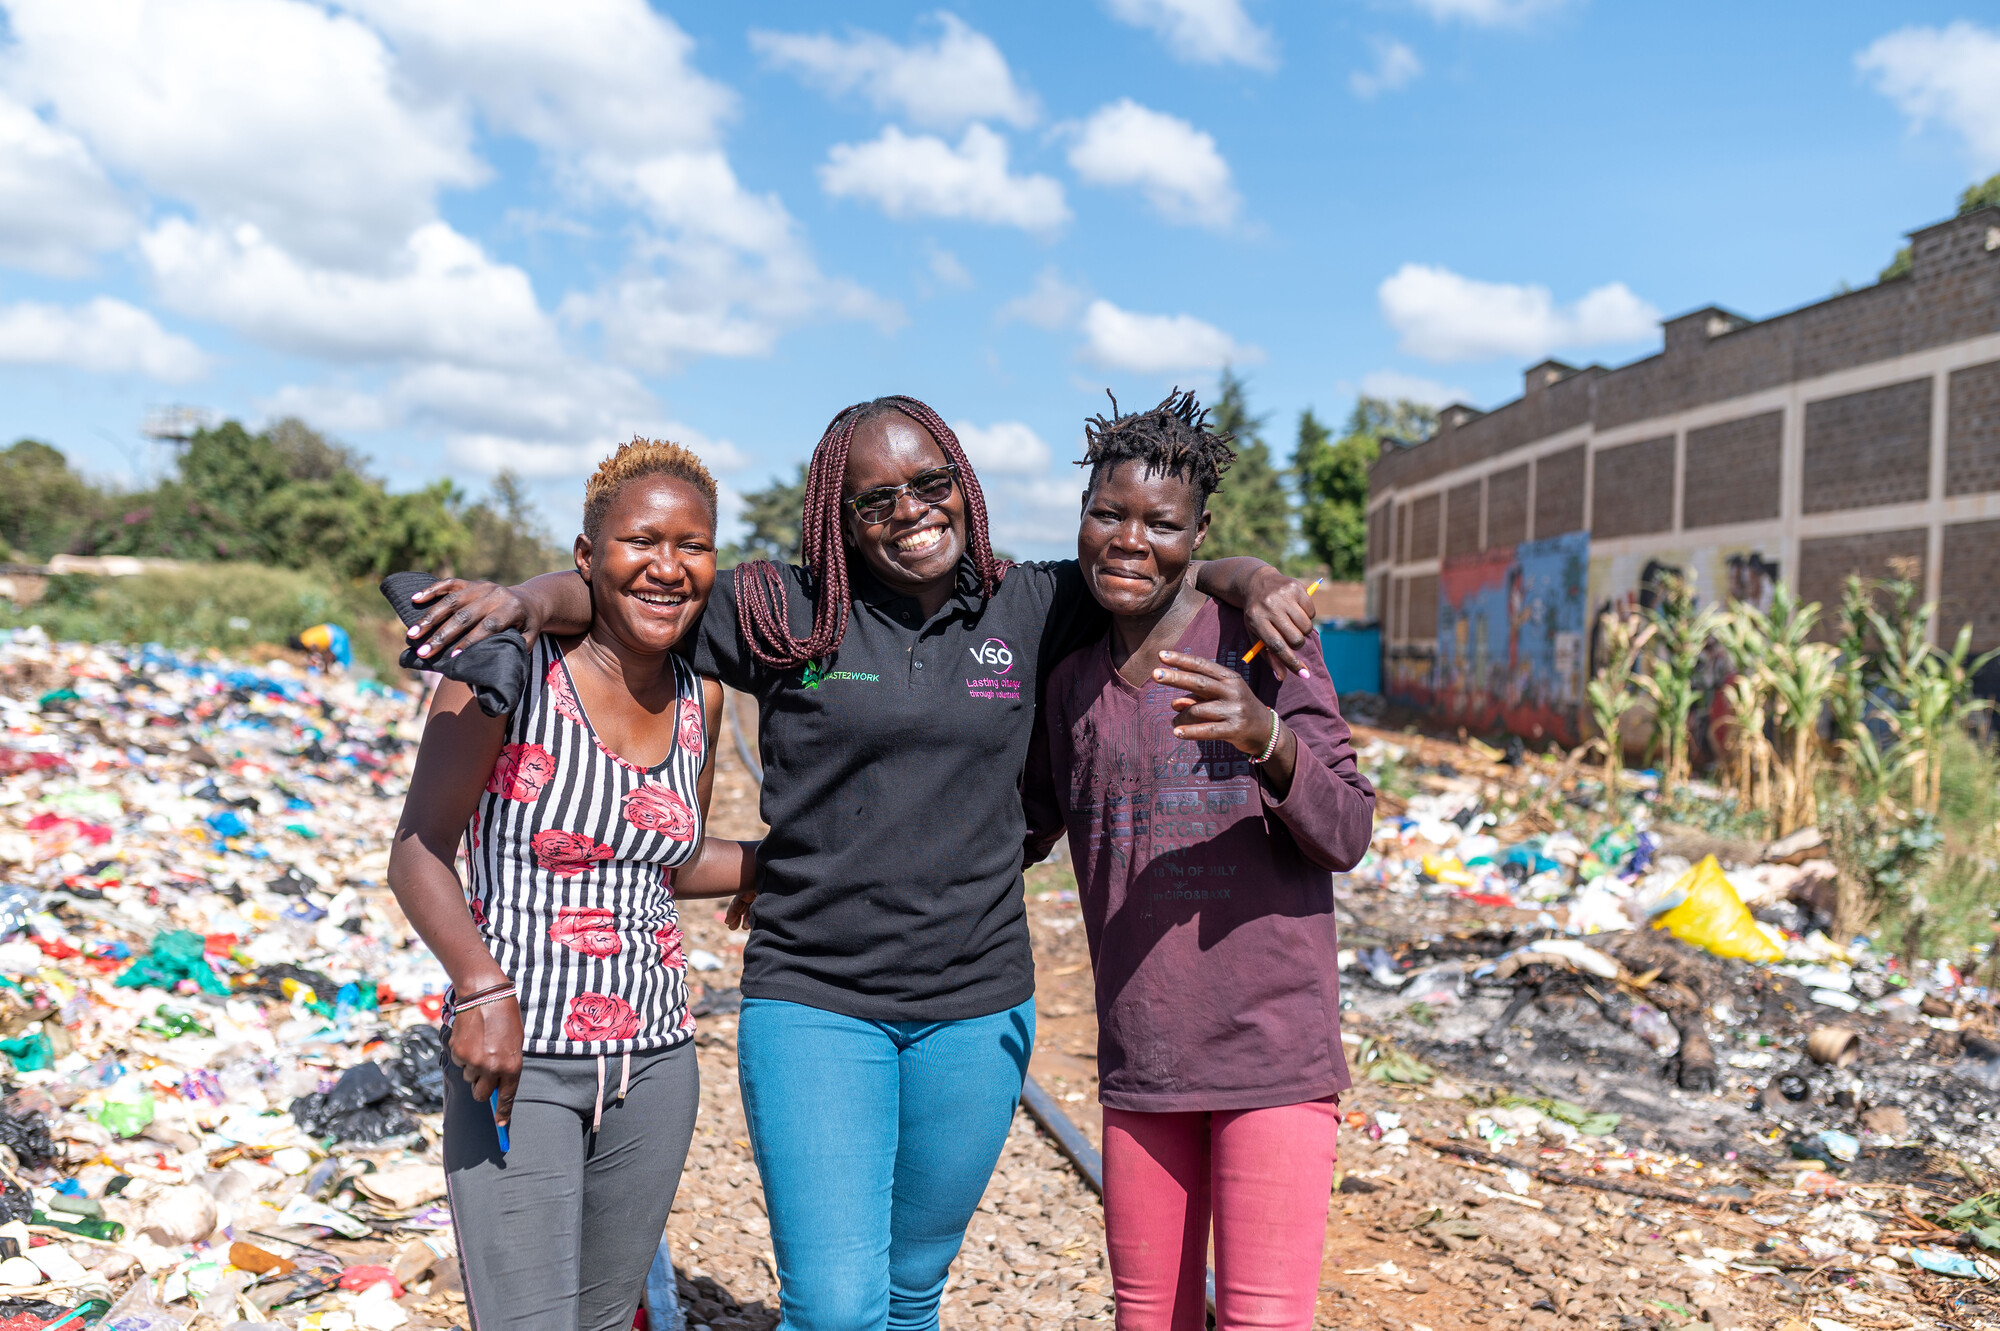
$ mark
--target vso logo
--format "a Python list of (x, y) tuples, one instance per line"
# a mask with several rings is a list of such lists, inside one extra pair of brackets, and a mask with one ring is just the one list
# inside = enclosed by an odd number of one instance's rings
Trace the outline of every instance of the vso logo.
[(969, 653), (982, 665), (999, 673), (1004, 674), (1010, 669), (1014, 659), (1012, 651), (1004, 641), (996, 638), (990, 638), (977, 648), (968, 648)]

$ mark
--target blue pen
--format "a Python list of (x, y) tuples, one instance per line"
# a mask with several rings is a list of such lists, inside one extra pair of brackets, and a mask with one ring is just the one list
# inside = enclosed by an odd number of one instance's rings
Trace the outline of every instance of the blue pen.
[(497, 1089), (490, 1095), (490, 1105), (495, 1118), (495, 1124), (499, 1145), (503, 1155), (510, 1150), (509, 1134), (507, 1126), (499, 1121), (499, 1110)]

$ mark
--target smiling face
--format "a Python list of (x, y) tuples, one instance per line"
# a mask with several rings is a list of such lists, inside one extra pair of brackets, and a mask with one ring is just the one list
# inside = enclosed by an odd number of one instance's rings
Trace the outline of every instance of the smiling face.
[(595, 623), (628, 649), (645, 654), (660, 654), (671, 648), (698, 617), (712, 589), (716, 574), (715, 523), (704, 496), (693, 484), (669, 475), (649, 475), (635, 478), (618, 491), (600, 522), (596, 542), (581, 534), (575, 539), (575, 564), (590, 585)]
[(1119, 462), (1101, 475), (1093, 488), (1085, 493), (1078, 538), (1078, 559), (1095, 598), (1116, 617), (1141, 618), (1157, 614), (1171, 604), (1181, 588), (1185, 572), (1208, 529), (1209, 517), (1192, 485), (1175, 475), (1155, 473), (1141, 460)]
[(907, 492), (897, 498), (893, 514), (878, 522), (862, 520), (847, 501), (873, 488), (903, 486), (918, 476), (947, 466), (944, 451), (923, 427), (899, 411), (890, 411), (857, 426), (850, 439), (843, 494), (842, 519), (847, 539), (876, 577), (888, 587), (907, 595), (916, 595), (953, 579), (966, 547), (966, 511), (963, 490), (954, 483), (948, 496), (935, 504), (926, 504)]

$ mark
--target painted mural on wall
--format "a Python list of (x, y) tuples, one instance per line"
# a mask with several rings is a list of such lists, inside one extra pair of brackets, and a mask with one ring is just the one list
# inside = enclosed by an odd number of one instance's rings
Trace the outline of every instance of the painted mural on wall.
[[(1755, 546), (1705, 546), (1616, 556), (1595, 555), (1590, 559), (1589, 590), (1592, 626), (1608, 613), (1643, 613), (1654, 608), (1660, 575), (1670, 573), (1691, 581), (1703, 605), (1740, 602), (1768, 611), (1780, 572), (1779, 563)], [(1719, 643), (1710, 643), (1696, 677), (1701, 699), (1689, 717), (1691, 756), (1697, 767), (1721, 756), (1726, 743), (1728, 715), (1723, 686), (1734, 673), (1734, 665)], [(1632, 759), (1641, 761), (1651, 748), (1650, 715), (1628, 718), (1625, 735)], [(1592, 642), (1586, 668), (1596, 668), (1596, 642)]]
[(1438, 638), (1424, 704), (1438, 721), (1487, 732), (1503, 730), (1532, 739), (1552, 739), (1565, 744), (1577, 743), (1586, 644), (1585, 615), (1589, 546), (1588, 534), (1577, 533), (1464, 557), (1444, 564), (1439, 577)]

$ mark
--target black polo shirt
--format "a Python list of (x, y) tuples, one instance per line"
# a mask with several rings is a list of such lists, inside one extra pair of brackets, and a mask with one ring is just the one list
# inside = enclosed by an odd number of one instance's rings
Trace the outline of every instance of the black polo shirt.
[[(758, 851), (758, 900), (742, 978), (744, 996), (788, 1000), (866, 1020), (956, 1020), (1001, 1012), (1031, 997), (1035, 980), (1022, 889), (1023, 816), (1019, 790), (1041, 682), (1063, 655), (1104, 633), (1107, 621), (1073, 561), (1013, 565), (991, 600), (982, 599), (970, 563), (961, 563), (954, 595), (927, 620), (914, 600), (885, 588), (856, 560), (850, 567), (851, 609), (844, 640), (827, 659), (781, 672), (757, 662), (740, 635), (733, 572), (720, 573), (695, 644), (695, 668), (758, 699), (764, 776), (760, 811), (771, 829)], [(784, 569), (792, 633), (802, 640), (810, 632), (812, 607), (802, 569)]]

